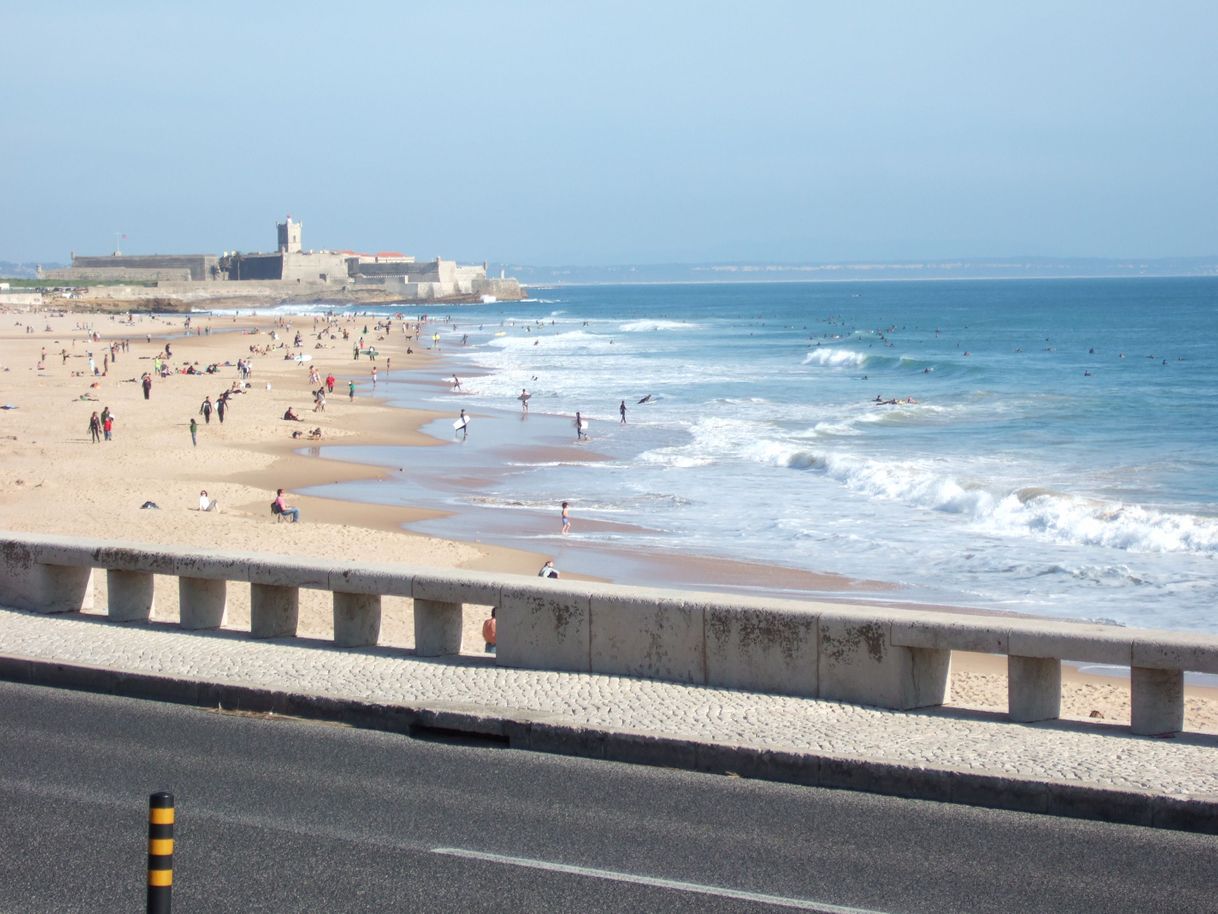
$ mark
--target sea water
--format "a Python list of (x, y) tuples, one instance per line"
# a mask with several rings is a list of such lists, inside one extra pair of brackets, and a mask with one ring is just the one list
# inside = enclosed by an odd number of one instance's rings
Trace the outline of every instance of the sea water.
[[(500, 541), (545, 550), (534, 538), (558, 538), (558, 525), (513, 539), (511, 517), (555, 513), (561, 500), (571, 501), (578, 535), (621, 547), (747, 559), (901, 585), (900, 599), (1166, 628), (1218, 631), (1218, 370), (1213, 337), (1218, 327), (1218, 278), (599, 286), (541, 289), (531, 301), (454, 307), (426, 326), (424, 346), (439, 332), (445, 371), (463, 379), (458, 394), (432, 380), (384, 390), (408, 405), (516, 416), (522, 387), (531, 391), (530, 422), (512, 431), (513, 442), (573, 443), (575, 411), (591, 419), (588, 460), (514, 448), (495, 457), (454, 448), (436, 472), (478, 483), (428, 486), (407, 468), (397, 480), (412, 501), (510, 519), (484, 524)], [(470, 539), (469, 514), (424, 526), (428, 531)], [(394, 465), (411, 458), (328, 447), (329, 455)], [(607, 533), (578, 533), (583, 519), (618, 520), (626, 527)], [(429, 430), (451, 441), (451, 420)], [(469, 435), (495, 434), (475, 421)], [(563, 417), (563, 425), (538, 422), (546, 415)]]

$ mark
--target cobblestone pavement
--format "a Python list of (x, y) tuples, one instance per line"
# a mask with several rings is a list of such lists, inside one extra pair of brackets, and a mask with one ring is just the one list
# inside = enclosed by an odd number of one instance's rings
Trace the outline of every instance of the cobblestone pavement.
[(492, 715), (528, 712), (531, 718), (609, 730), (655, 733), (678, 738), (890, 761), (911, 765), (989, 773), (1034, 780), (1051, 780), (1206, 799), (1218, 799), (1218, 736), (1188, 734), (1170, 740), (1131, 736), (1124, 728), (1101, 724), (1015, 724), (987, 715), (956, 712), (894, 712), (839, 703), (610, 676), (497, 668), (491, 656), (469, 655), (441, 660), (416, 659), (407, 651), (388, 648), (339, 649), (328, 643), (301, 639), (257, 640), (239, 632), (187, 632), (161, 625), (122, 625), (79, 615), (47, 616), (0, 609), (0, 654), (196, 680), (437, 709), (466, 709)]

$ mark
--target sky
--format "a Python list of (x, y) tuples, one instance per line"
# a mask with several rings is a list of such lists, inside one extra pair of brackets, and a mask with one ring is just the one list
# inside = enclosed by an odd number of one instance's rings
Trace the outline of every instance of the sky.
[(1180, 257), (1218, 254), (1218, 2), (1038, 2), (682, 2), (327, 2), (0, 2), (0, 260), (64, 263), (75, 253), (109, 254), (119, 233), (124, 254), (274, 250), (276, 222), (289, 213), (302, 223), (306, 249), (403, 250), (419, 257), (545, 265), (755, 261), (793, 263), (1021, 256)]

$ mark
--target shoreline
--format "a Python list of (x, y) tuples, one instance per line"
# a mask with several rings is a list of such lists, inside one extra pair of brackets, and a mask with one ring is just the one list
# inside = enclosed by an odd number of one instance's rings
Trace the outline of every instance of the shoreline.
[[(239, 315), (223, 312), (191, 315), (195, 327), (216, 331), (183, 337), (183, 316), (138, 315), (132, 324), (103, 313), (0, 311), (0, 365), (6, 382), (5, 403), (18, 407), (0, 414), (0, 451), (8, 471), (0, 489), (0, 507), (14, 529), (219, 548), (229, 548), (533, 574), (549, 554), (474, 537), (447, 540), (411, 529), (453, 513), (410, 505), (371, 504), (307, 494), (288, 498), (303, 509), (302, 525), (274, 524), (268, 506), (278, 486), (293, 491), (355, 480), (374, 487), (392, 476), (385, 468), (323, 457), (325, 448), (336, 444), (437, 450), (450, 444), (422, 431), (447, 413), (395, 405), (369, 382), (373, 363), (390, 379), (442, 373), (444, 355), (424, 348), (408, 355), (398, 319), (380, 339), (372, 326), (385, 316), (343, 314), (333, 326), (338, 333), (315, 348), (309, 315)], [(899, 592), (899, 586), (669, 550), (646, 560), (622, 546), (616, 564), (634, 563), (629, 583), (773, 593), (776, 573), (782, 596), (845, 603), (876, 600), (851, 599), (850, 590), (881, 585)], [(250, 389), (234, 398), (225, 424), (197, 416), (199, 400), (231, 385), (237, 374), (233, 364), (251, 345), (263, 347), (276, 324), (286, 341), (299, 329), (308, 363), (285, 360), (279, 349), (255, 356)], [(1080, 691), (1106, 720), (1127, 719), (1128, 689), (1107, 676), (1075, 671), (1063, 673), (1063, 716), (1075, 705), (1065, 694)], [(1005, 702), (1005, 662), (993, 656), (988, 664), (962, 657), (956, 693), (969, 708)], [(172, 363), (221, 364), (217, 374), (175, 375), (155, 380), (150, 399), (144, 400), (137, 379), (168, 340), (173, 347)], [(1189, 728), (1218, 730), (1218, 689), (1189, 684)], [(339, 378), (325, 412), (311, 412), (308, 365)], [(91, 444), (87, 429), (89, 413), (108, 405), (116, 414), (114, 441)], [(408, 607), (386, 605), (386, 644), (409, 644)], [(301, 632), (324, 634), (329, 608), (301, 595)], [(104, 377), (87, 375), (87, 352), (101, 368), (102, 348), (114, 339), (131, 341)], [(376, 363), (351, 358), (352, 342), (366, 327), (381, 353)], [(233, 594), (230, 625), (248, 621), (248, 598)], [(201, 487), (221, 503), (220, 513), (201, 513), (196, 506)], [(158, 612), (167, 618), (176, 612), (176, 594), (158, 592)], [(320, 442), (290, 438), (290, 432), (322, 427)], [(469, 620), (465, 649), (478, 649), (477, 620)], [(186, 426), (193, 415), (199, 423), (199, 447), (192, 446)], [(289, 405), (303, 418), (298, 424), (279, 418)], [(591, 554), (613, 555), (615, 549), (594, 543)], [(344, 395), (348, 380), (357, 383), (354, 400)], [(99, 332), (99, 342), (87, 341), (87, 325)], [(158, 503), (158, 510), (139, 509), (146, 500)], [(616, 575), (569, 575), (614, 580)], [(969, 612), (967, 607), (924, 607)]]

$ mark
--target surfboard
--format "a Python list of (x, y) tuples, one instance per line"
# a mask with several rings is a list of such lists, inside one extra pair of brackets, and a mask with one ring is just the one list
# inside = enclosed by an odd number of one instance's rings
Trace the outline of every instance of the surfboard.
[(459, 419), (453, 422), (453, 426), (456, 431), (462, 428), (467, 425), (469, 421), (469, 416), (464, 419)]

